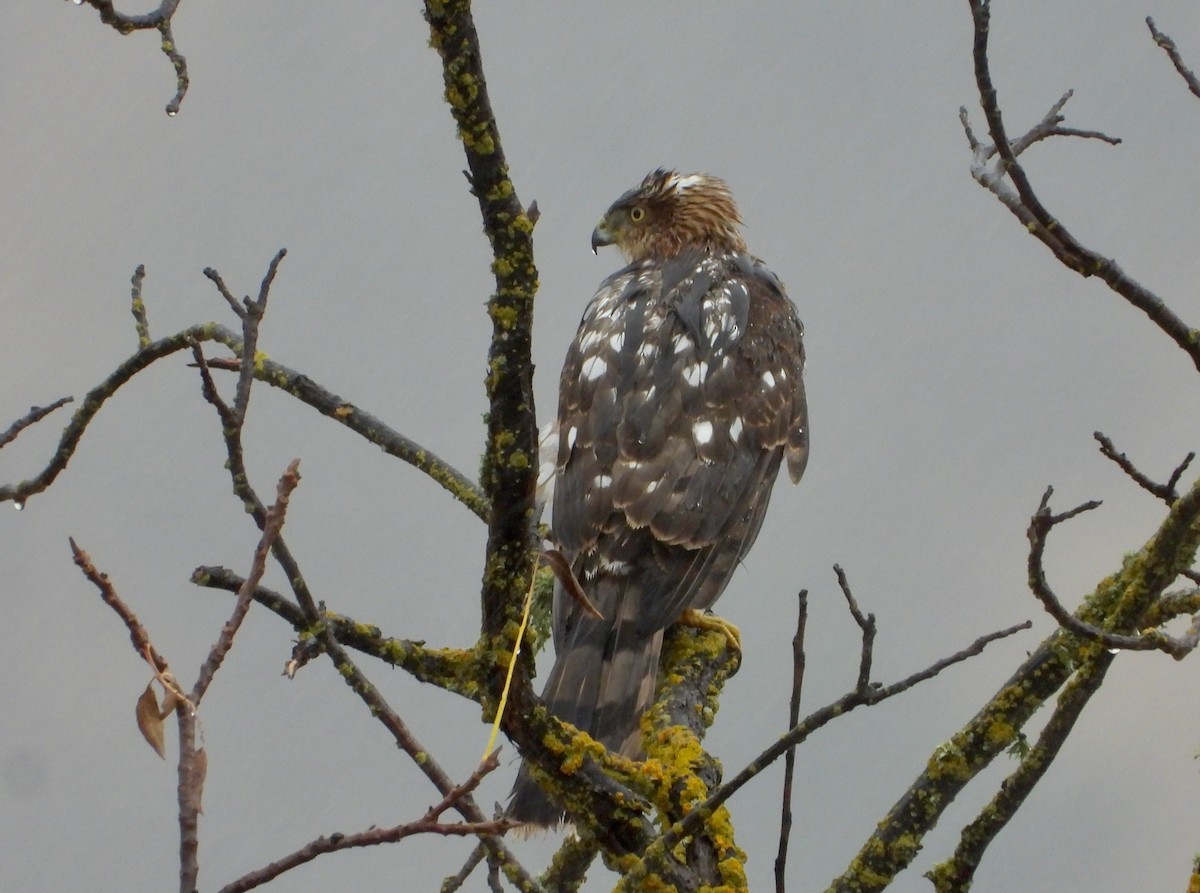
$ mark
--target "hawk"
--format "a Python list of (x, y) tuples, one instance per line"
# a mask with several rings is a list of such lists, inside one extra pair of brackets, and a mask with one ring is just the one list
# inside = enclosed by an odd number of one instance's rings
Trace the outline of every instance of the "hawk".
[[(561, 373), (557, 427), (558, 443), (552, 524), (557, 544), (602, 620), (592, 616), (558, 584), (555, 591), (553, 637), (557, 655), (542, 696), (550, 712), (625, 756), (641, 757), (639, 719), (653, 699), (663, 632), (686, 612), (710, 608), (759, 533), (780, 463), (786, 458), (791, 479), (798, 482), (808, 458), (807, 410), (803, 386), (803, 327), (777, 276), (748, 251), (739, 230), (742, 221), (726, 183), (712, 176), (658, 169), (611, 205), (592, 234), (592, 248), (616, 244), (629, 263), (604, 281), (587, 307)], [(532, 825), (553, 825), (564, 818), (523, 766), (508, 814)]]

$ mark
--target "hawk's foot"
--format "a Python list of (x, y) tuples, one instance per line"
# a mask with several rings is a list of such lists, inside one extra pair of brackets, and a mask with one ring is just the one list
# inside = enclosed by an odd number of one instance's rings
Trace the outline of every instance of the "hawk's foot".
[(684, 625), (707, 631), (719, 632), (726, 637), (728, 647), (740, 655), (742, 651), (740, 630), (733, 624), (713, 614), (708, 614), (696, 609), (687, 609), (681, 615), (678, 622)]

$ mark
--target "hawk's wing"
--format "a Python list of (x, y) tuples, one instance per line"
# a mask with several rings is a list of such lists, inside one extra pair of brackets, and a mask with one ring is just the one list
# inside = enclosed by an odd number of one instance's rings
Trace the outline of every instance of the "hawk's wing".
[[(800, 477), (807, 455), (806, 409), (801, 378), (803, 367), (802, 328), (777, 279), (758, 261), (742, 254), (715, 255), (692, 252), (663, 264), (650, 261), (635, 264), (607, 279), (589, 305), (564, 367), (560, 384), (558, 479), (555, 492), (553, 526), (561, 548), (573, 562), (581, 582), (602, 573), (636, 572), (642, 584), (637, 617), (644, 633), (667, 626), (685, 609), (712, 605), (757, 534), (781, 458), (787, 453), (792, 478)], [(556, 628), (575, 619), (567, 608)]]
[[(759, 532), (778, 468), (786, 453), (793, 479), (798, 479), (807, 458), (806, 410), (802, 382), (802, 328), (777, 279), (759, 262), (744, 255), (691, 252), (664, 263), (644, 260), (608, 278), (588, 307), (561, 374), (558, 425), (558, 474), (553, 497), (553, 526), (557, 541), (602, 619), (593, 618), (557, 586), (554, 631), (556, 658), (542, 696), (553, 714), (629, 757), (640, 754), (639, 719), (653, 697), (663, 630), (687, 608), (706, 608), (715, 601)], [(541, 826), (561, 820), (563, 811), (542, 793), (525, 765), (515, 786), (509, 815)]]

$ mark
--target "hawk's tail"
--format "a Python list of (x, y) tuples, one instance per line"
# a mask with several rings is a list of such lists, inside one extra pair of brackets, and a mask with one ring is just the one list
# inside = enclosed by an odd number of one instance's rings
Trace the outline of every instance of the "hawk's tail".
[[(584, 616), (577, 619), (578, 625), (557, 645), (558, 653), (542, 696), (551, 712), (625, 757), (638, 758), (642, 755), (639, 719), (653, 700), (663, 631), (641, 631), (633, 617), (624, 616), (634, 600), (621, 599), (616, 618), (600, 620)], [(553, 826), (563, 820), (563, 810), (551, 802), (532, 777), (526, 764), (521, 766), (507, 814), (512, 818), (537, 826)], [(621, 585), (627, 581), (607, 580), (609, 584)]]

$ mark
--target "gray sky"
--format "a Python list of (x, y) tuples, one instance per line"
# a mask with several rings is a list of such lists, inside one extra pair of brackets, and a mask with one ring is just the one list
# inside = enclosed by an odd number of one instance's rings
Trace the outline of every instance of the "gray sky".
[[(853, 685), (858, 643), (829, 568), (843, 564), (861, 604), (880, 618), (875, 677), (890, 682), (994, 629), (1033, 617), (1035, 629), (893, 702), (835, 723), (800, 750), (790, 889), (824, 890), (940, 743), (955, 731), (1053, 626), (1024, 587), (1027, 522), (1048, 482), (1058, 510), (1097, 497), (1105, 506), (1054, 532), (1047, 560), (1053, 586), (1072, 605), (1150, 535), (1163, 511), (1096, 452), (1091, 431), (1101, 428), (1148, 473), (1163, 478), (1199, 439), (1196, 372), (1168, 340), (1102, 285), (1070, 274), (970, 177), (958, 106), (983, 130), (972, 79), (970, 15), (963, 2), (480, 4), (477, 16), (492, 97), (521, 200), (539, 202), (536, 358), (540, 417), (551, 418), (558, 366), (588, 296), (620, 259), (588, 252), (590, 228), (610, 201), (659, 164), (724, 176), (741, 203), (749, 245), (783, 278), (806, 323), (813, 455), (801, 486), (781, 484), (757, 546), (717, 608), (741, 627), (747, 654), (708, 740), (732, 774), (785, 728), (796, 590), (810, 589), (808, 709)], [(0, 33), (0, 319), (0, 424), (66, 393), (79, 397), (135, 348), (128, 279), (140, 262), (153, 334), (230, 314), (200, 270), (213, 265), (236, 293), (254, 292), (273, 252), (288, 247), (263, 330), (262, 348), (474, 474), (481, 448), (489, 254), (417, 3), (184, 4), (174, 29), (193, 81), (179, 117), (163, 115), (174, 79), (151, 34), (122, 38), (72, 3), (18, 0)], [(228, 611), (228, 600), (188, 585), (190, 569), (205, 562), (246, 570), (257, 534), (229, 492), (218, 424), (182, 357), (145, 372), (101, 413), (60, 481), (21, 512), (0, 511), (6, 639), (0, 660), (0, 890), (170, 889), (176, 873), (174, 741), (164, 764), (141, 742), (131, 716), (147, 674), (118, 622), (70, 562), (69, 534), (109, 573), (181, 677), (190, 681)], [(1069, 87), (1068, 123), (1123, 137), (1121, 147), (1062, 140), (1031, 149), (1026, 164), (1044, 200), (1084, 242), (1118, 262), (1196, 322), (1199, 109), (1141, 21), (1149, 13), (1200, 69), (1200, 8), (1191, 0), (996, 4), (992, 67), (1011, 132), (1024, 132)], [(209, 767), (202, 825), (201, 886), (208, 891), (322, 834), (408, 821), (439, 799), (324, 662), (289, 682), (279, 676), (292, 632), (255, 609), (201, 710)], [(1200, 835), (1198, 661), (1122, 655), (1047, 779), (989, 851), (976, 890), (1182, 890)], [(465, 646), (476, 632), (483, 525), (423, 477), (261, 385), (247, 431), (251, 470), (265, 492), (293, 456), (303, 460), (286, 534), (319, 598), (394, 635)], [(463, 862), (469, 842), (426, 839), (321, 859), (275, 884), (287, 891), (432, 889)], [(452, 776), (466, 778), (487, 742), (477, 707), (375, 666), (367, 670)], [(732, 803), (753, 889), (769, 887), (778, 821), (779, 769), (763, 775)], [(1002, 759), (958, 800), (896, 891), (929, 890), (920, 873), (943, 856), (1013, 762)], [(0, 481), (36, 474), (67, 418), (59, 415), (0, 453)], [(483, 787), (481, 803), (503, 799), (516, 769), (510, 762)], [(548, 847), (519, 847), (539, 870)], [(612, 886), (599, 868), (589, 890)]]

